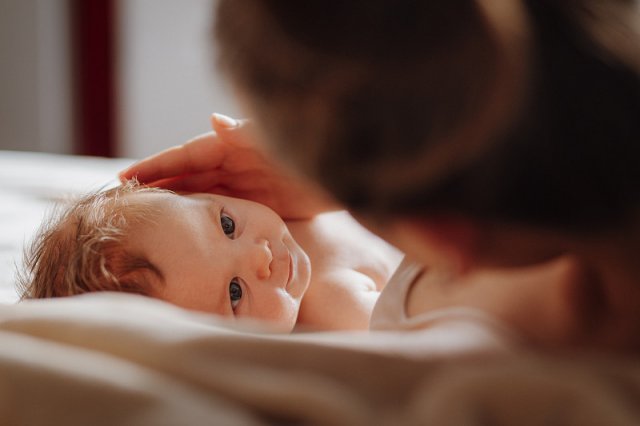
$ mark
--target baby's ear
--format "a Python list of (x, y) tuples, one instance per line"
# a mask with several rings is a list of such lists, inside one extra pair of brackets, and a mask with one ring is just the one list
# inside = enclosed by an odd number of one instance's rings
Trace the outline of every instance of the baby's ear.
[(480, 235), (480, 229), (473, 221), (453, 216), (428, 216), (430, 217), (404, 218), (397, 219), (389, 230), (399, 248), (414, 258), (427, 266), (437, 264), (453, 268), (460, 273), (467, 272), (475, 262)]

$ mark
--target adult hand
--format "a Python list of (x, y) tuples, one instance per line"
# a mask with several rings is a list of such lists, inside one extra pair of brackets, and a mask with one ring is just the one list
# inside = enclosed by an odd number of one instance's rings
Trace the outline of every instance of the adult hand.
[(199, 136), (182, 145), (170, 148), (140, 161), (121, 172), (119, 176), (122, 181), (135, 178), (142, 184), (161, 187), (176, 191), (213, 193), (247, 199), (267, 205), (286, 220), (307, 219), (321, 212), (339, 208), (337, 204), (316, 185), (293, 174), (268, 156), (266, 152), (253, 143), (250, 123), (245, 120), (239, 121), (215, 113), (210, 119), (214, 131)]

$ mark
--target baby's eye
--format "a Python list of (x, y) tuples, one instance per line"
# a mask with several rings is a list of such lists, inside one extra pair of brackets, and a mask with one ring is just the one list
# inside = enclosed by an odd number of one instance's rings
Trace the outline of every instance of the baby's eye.
[(243, 294), (242, 288), (239, 283), (237, 277), (231, 280), (229, 287), (229, 294), (231, 302), (231, 306), (234, 311), (240, 302)]
[(235, 223), (233, 219), (227, 215), (223, 213), (222, 213), (220, 218), (222, 230), (228, 237), (233, 238), (235, 230)]

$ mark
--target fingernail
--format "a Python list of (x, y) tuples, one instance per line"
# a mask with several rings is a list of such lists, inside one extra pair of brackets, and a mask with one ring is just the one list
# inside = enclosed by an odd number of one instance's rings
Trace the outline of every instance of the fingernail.
[(213, 117), (216, 122), (223, 127), (228, 128), (233, 128), (237, 126), (238, 124), (237, 120), (225, 115), (217, 113), (213, 113)]

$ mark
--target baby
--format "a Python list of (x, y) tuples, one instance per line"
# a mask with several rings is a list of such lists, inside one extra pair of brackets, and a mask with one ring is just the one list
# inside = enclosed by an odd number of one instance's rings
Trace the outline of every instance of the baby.
[(210, 194), (180, 194), (166, 190), (141, 186), (131, 181), (118, 187), (84, 197), (50, 220), (39, 232), (26, 256), (26, 272), (21, 280), (23, 299), (67, 296), (98, 291), (118, 291), (140, 294), (164, 300), (184, 308), (227, 316), (265, 321), (277, 331), (288, 332), (293, 330), (366, 329), (377, 297), (401, 259), (401, 253), (364, 229), (344, 211), (322, 213), (309, 220), (285, 222), (270, 208), (252, 201)]

